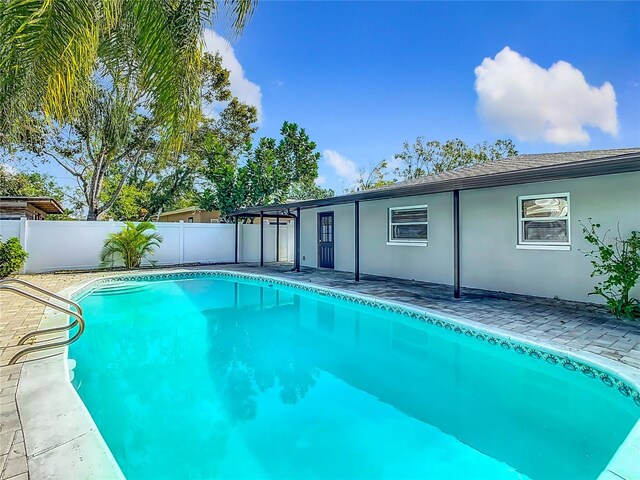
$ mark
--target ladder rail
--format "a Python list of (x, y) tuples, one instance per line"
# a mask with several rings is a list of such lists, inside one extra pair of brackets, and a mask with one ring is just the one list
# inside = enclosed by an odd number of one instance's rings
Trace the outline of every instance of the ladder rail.
[[(82, 317), (83, 314), (82, 307), (77, 303), (69, 299), (63, 297), (31, 283), (17, 278), (7, 278), (0, 281), (0, 290), (4, 290), (7, 288), (4, 288), (7, 284), (16, 283), (30, 288), (62, 302), (69, 304), (75, 308)], [(18, 340), (18, 345), (23, 345), (31, 338), (40, 335), (59, 332), (63, 332), (71, 329), (77, 325), (79, 321), (74, 317), (74, 321), (67, 325), (59, 327), (33, 331), (26, 334)]]
[(38, 286), (34, 284), (21, 279), (15, 278), (7, 278), (0, 280), (0, 285), (4, 285), (12, 283), (16, 283), (30, 288), (62, 302), (69, 304), (75, 308), (82, 316), (82, 307), (77, 303), (67, 298), (63, 297), (48, 290)]
[[(65, 326), (34, 331), (22, 338), (29, 338), (35, 335), (42, 335), (55, 332), (65, 331), (69, 330), (77, 325), (78, 329), (74, 335), (64, 340), (51, 343), (44, 343), (26, 348), (16, 353), (10, 360), (8, 364), (13, 365), (23, 356), (28, 354), (53, 348), (68, 346), (73, 343), (81, 336), (85, 329), (85, 322), (81, 313), (60, 306), (50, 301), (41, 298), (33, 294), (9, 285), (2, 285), (2, 283), (10, 283), (0, 281), (0, 291), (7, 291), (24, 297), (75, 318), (75, 321)], [(78, 305), (67, 299), (62, 299), (70, 304)], [(52, 295), (53, 298), (57, 298), (57, 295)], [(48, 293), (45, 289), (41, 289)]]

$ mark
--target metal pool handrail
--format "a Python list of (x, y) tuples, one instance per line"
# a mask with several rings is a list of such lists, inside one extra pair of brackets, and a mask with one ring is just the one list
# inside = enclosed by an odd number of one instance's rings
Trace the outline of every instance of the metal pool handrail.
[[(62, 302), (69, 304), (74, 307), (81, 316), (83, 315), (82, 308), (79, 304), (71, 300), (58, 295), (43, 288), (23, 280), (14, 278), (7, 278), (0, 281), (0, 290), (2, 286), (11, 283), (15, 283), (26, 286), (30, 288)], [(78, 324), (78, 321), (74, 319), (74, 321), (68, 325), (28, 333), (19, 340), (18, 345), (24, 345), (29, 338), (42, 334), (60, 332), (68, 330), (74, 327)]]
[[(75, 302), (55, 294), (47, 290), (22, 280), (10, 278), (8, 279), (0, 280), (0, 291), (3, 290), (14, 293), (59, 311), (75, 318), (73, 322), (65, 326), (33, 331), (22, 337), (17, 345), (23, 345), (26, 340), (34, 336), (58, 332), (67, 331), (78, 325), (78, 331), (71, 337), (65, 340), (51, 343), (45, 343), (29, 347), (16, 353), (9, 361), (9, 365), (15, 364), (19, 358), (27, 354), (52, 348), (60, 347), (69, 345), (77, 340), (81, 335), (85, 328), (85, 322), (82, 315), (82, 308)], [(17, 283), (26, 286), (60, 301), (64, 302), (76, 308), (77, 312), (71, 310), (60, 306), (48, 300), (43, 299), (23, 290), (6, 284)]]

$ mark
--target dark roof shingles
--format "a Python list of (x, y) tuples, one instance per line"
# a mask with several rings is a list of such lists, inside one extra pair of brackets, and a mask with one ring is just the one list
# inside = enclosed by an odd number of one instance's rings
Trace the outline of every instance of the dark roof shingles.
[[(420, 186), (424, 186), (425, 193), (432, 191), (451, 191), (445, 188), (453, 189), (452, 183), (477, 183), (473, 179), (503, 175), (515, 175), (520, 172), (532, 171), (528, 178), (535, 176), (533, 171), (539, 169), (569, 166), (573, 164), (587, 164), (592, 161), (612, 160), (619, 157), (640, 156), (640, 147), (633, 148), (583, 151), (542, 154), (525, 154), (501, 159), (441, 173), (428, 175), (354, 193), (318, 200), (304, 200), (285, 205), (276, 205), (245, 208), (237, 212), (254, 212), (264, 208), (274, 210), (293, 207), (299, 205), (305, 208), (312, 208), (316, 203), (325, 205), (347, 203), (357, 198), (366, 199), (382, 198), (396, 194), (400, 196), (406, 196), (418, 194), (415, 190), (420, 190)], [(487, 181), (484, 186), (495, 186), (501, 183), (494, 181)], [(515, 183), (527, 183), (520, 179)], [(437, 190), (441, 186), (446, 190)], [(468, 188), (479, 188), (475, 185)], [(546, 171), (543, 176), (550, 175)], [(640, 159), (637, 164), (640, 168)], [(573, 173), (572, 176), (580, 176)]]
[(378, 190), (430, 183), (448, 180), (519, 171), (543, 167), (547, 167), (585, 161), (615, 157), (632, 154), (640, 154), (640, 148), (628, 148), (624, 149), (595, 150), (544, 154), (525, 154), (501, 159), (441, 173), (428, 175), (403, 181), (377, 188)]

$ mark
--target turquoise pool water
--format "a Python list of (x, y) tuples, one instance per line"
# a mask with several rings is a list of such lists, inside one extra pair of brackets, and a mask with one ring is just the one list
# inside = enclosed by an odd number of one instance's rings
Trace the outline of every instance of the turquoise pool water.
[(462, 479), (596, 479), (640, 415), (634, 402), (597, 379), (423, 322), (398, 314), (293, 288), (227, 277), (142, 282), (129, 291), (95, 291), (81, 300), (88, 326), (81, 340), (70, 347), (69, 357), (76, 360), (72, 381), (128, 479), (280, 478), (295, 479), (320, 478), (360, 479), (381, 478)]

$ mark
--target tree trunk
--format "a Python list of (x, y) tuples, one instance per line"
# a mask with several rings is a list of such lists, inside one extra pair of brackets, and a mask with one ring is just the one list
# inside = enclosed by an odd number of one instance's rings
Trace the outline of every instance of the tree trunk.
[(87, 221), (97, 221), (100, 213), (99, 205), (99, 201), (95, 194), (95, 191), (92, 189), (86, 197), (87, 201), (88, 210), (87, 217)]
[(95, 168), (93, 172), (87, 197), (88, 210), (87, 219), (89, 221), (97, 221), (99, 214), (105, 210), (100, 207), (100, 197), (105, 175), (107, 162), (103, 155), (101, 155), (99, 163)]
[(96, 208), (92, 208), (90, 205), (88, 212), (86, 220), (89, 221), (97, 221), (98, 217), (98, 211)]

